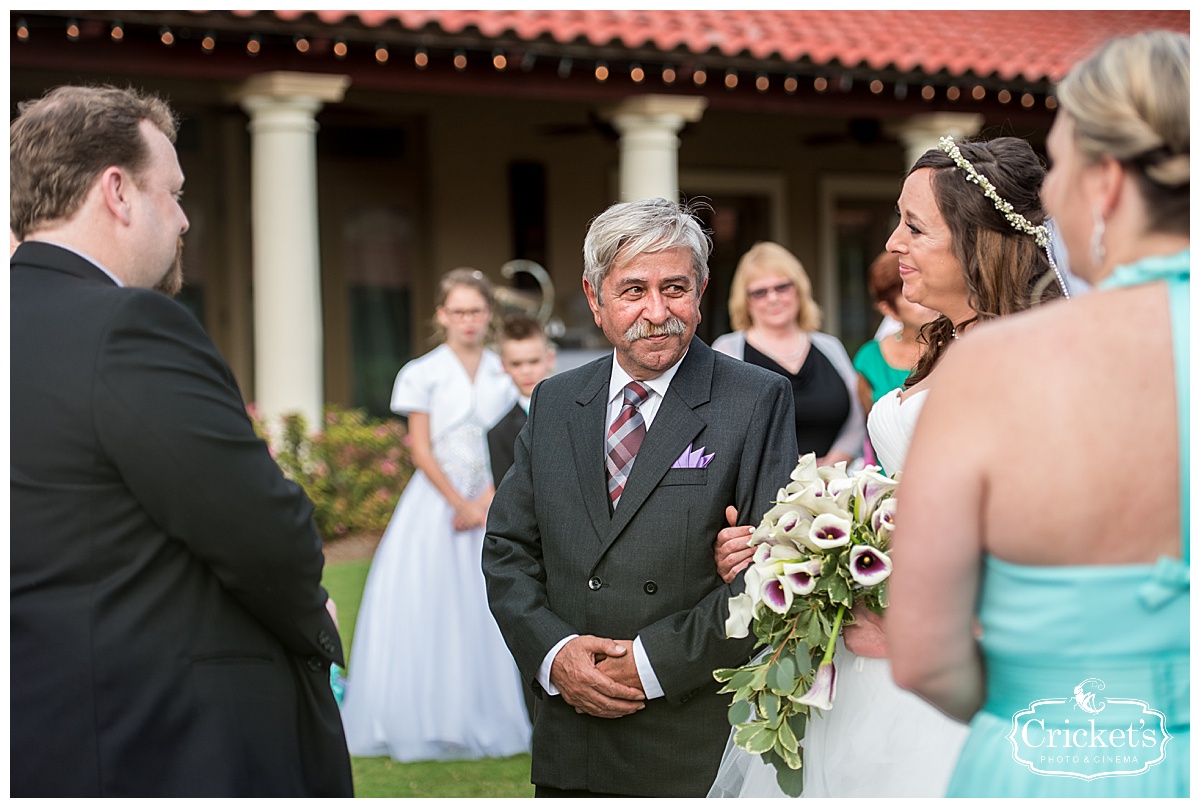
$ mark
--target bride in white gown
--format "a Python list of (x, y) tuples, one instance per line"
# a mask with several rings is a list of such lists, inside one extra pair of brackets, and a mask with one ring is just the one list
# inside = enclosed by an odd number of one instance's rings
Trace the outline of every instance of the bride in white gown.
[[(895, 797), (942, 796), (967, 733), (967, 726), (951, 720), (918, 697), (898, 688), (892, 681), (889, 660), (855, 655), (839, 639), (833, 662), (838, 673), (835, 708), (810, 718), (804, 741), (804, 797), (890, 796)], [(888, 472), (900, 471), (927, 389), (902, 397), (899, 389), (883, 397), (873, 407), (868, 418), (868, 430), (878, 458)], [(784, 796), (776, 782), (776, 770), (760, 758), (734, 747), (731, 740), (709, 797)]]
[[(899, 256), (905, 299), (939, 312), (941, 316), (921, 330), (928, 347), (906, 385), (879, 399), (868, 415), (868, 433), (879, 460), (889, 475), (900, 471), (925, 398), (942, 355), (973, 324), (993, 317), (982, 312), (1016, 312), (1060, 294), (1060, 286), (1038, 283), (1054, 267), (1033, 234), (1004, 217), (950, 154), (952, 149), (991, 180), (998, 194), (1036, 225), (1045, 219), (1037, 197), (1044, 171), (1028, 143), (1013, 137), (928, 151), (909, 172), (899, 202), (901, 220), (886, 246)], [(804, 740), (803, 797), (943, 797), (968, 729), (893, 682), (878, 616), (856, 609), (857, 626), (847, 628), (853, 654), (839, 638), (834, 659), (838, 677), (833, 709), (810, 716)], [(785, 797), (772, 766), (732, 744), (732, 735), (709, 797)], [(734, 549), (718, 546), (718, 562)], [(952, 228), (943, 212), (956, 219)], [(1002, 256), (1018, 256), (1016, 265)], [(970, 256), (965, 267), (958, 256)]]

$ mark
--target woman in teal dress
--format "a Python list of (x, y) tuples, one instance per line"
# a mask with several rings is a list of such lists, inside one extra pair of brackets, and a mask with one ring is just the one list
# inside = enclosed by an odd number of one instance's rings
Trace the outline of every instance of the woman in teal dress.
[[(1097, 292), (978, 327), (944, 363), (941, 380), (925, 401), (899, 493), (887, 627), (895, 680), (972, 727), (948, 789), (951, 796), (1188, 796), (1190, 767), (1188, 417), (1189, 174), (1189, 39), (1178, 33), (1150, 32), (1112, 41), (1072, 70), (1056, 90), (1060, 109), (1046, 145), (1052, 164), (1042, 194), (1061, 231), (1075, 272), (1097, 286)], [(964, 179), (986, 189), (961, 162)]]

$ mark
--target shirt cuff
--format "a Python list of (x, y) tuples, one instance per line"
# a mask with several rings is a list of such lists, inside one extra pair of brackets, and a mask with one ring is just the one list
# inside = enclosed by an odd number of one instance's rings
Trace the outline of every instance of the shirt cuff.
[(537, 672), (537, 681), (549, 696), (554, 696), (559, 695), (559, 690), (550, 682), (550, 673), (553, 662), (558, 653), (566, 643), (581, 635), (575, 634), (571, 634), (561, 640), (549, 650)]
[(665, 694), (656, 676), (643, 645), (639, 635), (633, 642), (633, 650), (635, 662), (641, 682), (643, 691), (647, 699), (662, 698)]

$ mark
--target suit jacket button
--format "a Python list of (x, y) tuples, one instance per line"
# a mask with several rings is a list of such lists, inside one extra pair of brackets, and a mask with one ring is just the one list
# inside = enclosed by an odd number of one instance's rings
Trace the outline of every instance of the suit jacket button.
[(320, 657), (314, 656), (307, 659), (307, 664), (310, 670), (315, 673), (319, 673), (327, 665)]
[(602, 580), (598, 577), (592, 577), (588, 582), (588, 586), (590, 590), (594, 591), (598, 591), (602, 586)]
[(649, 581), (644, 584), (644, 590), (646, 594), (650, 595), (654, 595), (658, 591), (658, 587), (656, 583), (652, 581)]

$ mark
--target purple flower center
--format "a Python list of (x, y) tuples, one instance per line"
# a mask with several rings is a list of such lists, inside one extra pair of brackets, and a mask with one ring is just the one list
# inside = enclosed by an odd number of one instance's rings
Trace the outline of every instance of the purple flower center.
[(860, 571), (869, 572), (879, 563), (879, 559), (872, 552), (865, 552), (860, 555), (856, 561), (856, 566)]

